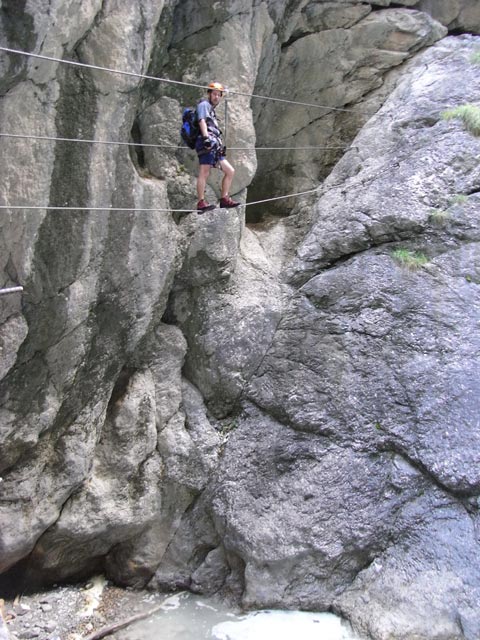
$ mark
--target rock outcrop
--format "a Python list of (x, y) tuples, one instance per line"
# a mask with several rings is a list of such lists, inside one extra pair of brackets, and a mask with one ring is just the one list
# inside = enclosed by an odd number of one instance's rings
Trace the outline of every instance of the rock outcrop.
[[(388, 9), (372, 12), (369, 4), (357, 4), (347, 10), (341, 7), (325, 12), (317, 4), (305, 6), (296, 25), (293, 17), (272, 47), (270, 57), (265, 56), (263, 64), (268, 65), (268, 93), (288, 100), (325, 105), (325, 108), (308, 108), (275, 102), (254, 103), (258, 146), (290, 146), (299, 150), (273, 154), (259, 152), (259, 176), (249, 191), (251, 201), (271, 197), (271, 193), (284, 193), (305, 191), (325, 177), (335, 162), (343, 155), (354, 130), (359, 128), (372, 116), (378, 105), (364, 104), (363, 99), (376, 89), (382, 86), (385, 73), (401, 63), (417, 50), (434, 42), (447, 33), (446, 29), (423, 12)], [(280, 215), (285, 209), (285, 203), (281, 201), (276, 207)], [(269, 176), (268, 183), (263, 178), (264, 174)], [(358, 105), (350, 112), (351, 105)], [(262, 72), (259, 80), (264, 81)]]
[[(472, 639), (480, 636), (478, 542), (480, 495), (478, 413), (479, 381), (480, 181), (478, 140), (457, 120), (443, 120), (444, 109), (478, 101), (479, 14), (475, 0), (344, 2), (188, 2), (142, 0), (133, 7), (123, 0), (57, 0), (45, 13), (28, 1), (1, 3), (0, 45), (139, 74), (123, 75), (4, 53), (0, 59), (0, 133), (139, 143), (134, 147), (1, 137), (0, 205), (40, 207), (0, 209), (0, 269), (2, 286), (23, 284), (24, 295), (0, 296), (0, 583), (27, 586), (80, 577), (102, 569), (117, 583), (232, 595), (248, 607), (287, 607), (336, 610), (371, 638)], [(249, 200), (320, 186), (315, 195), (286, 204), (185, 216), (170, 209), (186, 209), (194, 200), (195, 157), (177, 146), (181, 108), (199, 98), (200, 90), (141, 79), (141, 74), (202, 84), (217, 77), (235, 90), (327, 105), (325, 110), (229, 96), (227, 141), (236, 167), (235, 190)], [(297, 146), (289, 156), (251, 149), (256, 146)], [(218, 196), (218, 176), (212, 175), (207, 197)], [(344, 149), (299, 149), (318, 145)]]
[[(478, 473), (479, 337), (478, 328), (480, 260), (478, 222), (480, 187), (477, 140), (458, 123), (442, 120), (442, 112), (451, 105), (476, 100), (479, 73), (471, 61), (475, 39), (446, 39), (410, 63), (401, 82), (375, 117), (364, 128), (326, 182), (314, 213), (315, 222), (287, 273), (298, 288), (283, 311), (272, 341), (244, 394), (243, 413), (227, 445), (217, 475), (204, 492), (205, 532), (212, 526), (216, 534), (210, 542), (232, 570), (229, 587), (241, 593), (244, 606), (334, 608), (372, 638), (476, 638), (480, 632), (478, 571), (471, 561), (479, 552), (477, 535), (480, 480)], [(159, 582), (172, 580), (173, 559), (166, 555), (156, 577)], [(400, 248), (412, 256), (425, 256), (425, 266), (402, 266)], [(196, 557), (193, 552), (183, 534), (174, 552), (184, 558)], [(195, 539), (205, 541), (196, 515)], [(225, 319), (216, 317), (216, 326), (224, 326)]]

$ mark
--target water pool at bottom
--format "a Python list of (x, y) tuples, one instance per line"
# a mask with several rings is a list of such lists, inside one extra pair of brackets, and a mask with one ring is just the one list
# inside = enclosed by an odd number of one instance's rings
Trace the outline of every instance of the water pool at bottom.
[(351, 630), (349, 625), (333, 614), (295, 611), (271, 610), (253, 611), (246, 613), (237, 613), (215, 600), (186, 593), (180, 593), (166, 598), (161, 610), (149, 618), (134, 625), (114, 635), (119, 640), (264, 640), (271, 637), (277, 640), (291, 640), (295, 638), (302, 640), (361, 640)]

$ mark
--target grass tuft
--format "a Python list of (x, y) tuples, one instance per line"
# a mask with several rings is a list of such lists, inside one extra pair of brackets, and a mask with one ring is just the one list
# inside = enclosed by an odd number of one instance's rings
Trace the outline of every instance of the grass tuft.
[(405, 267), (409, 269), (414, 270), (424, 265), (428, 262), (428, 258), (425, 254), (418, 252), (414, 252), (403, 248), (399, 248), (392, 252), (392, 256), (396, 262)]
[(450, 207), (452, 205), (462, 205), (467, 203), (468, 201), (468, 196), (463, 194), (457, 194), (450, 199), (449, 203)]
[(429, 216), (429, 222), (438, 226), (442, 226), (446, 224), (450, 217), (449, 211), (438, 209), (431, 209)]
[(455, 119), (461, 119), (468, 131), (477, 136), (480, 136), (480, 107), (470, 104), (466, 104), (448, 110), (442, 113), (442, 118), (446, 120)]
[(480, 65), (480, 50), (476, 51), (471, 55), (470, 60), (471, 63), (476, 65)]

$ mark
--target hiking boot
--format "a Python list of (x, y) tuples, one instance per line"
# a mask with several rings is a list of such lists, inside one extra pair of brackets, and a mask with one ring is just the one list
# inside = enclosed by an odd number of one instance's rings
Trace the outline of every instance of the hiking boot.
[(214, 210), (215, 206), (210, 204), (205, 200), (203, 199), (198, 201), (197, 205), (197, 209), (198, 213), (203, 213), (206, 211)]
[(233, 208), (238, 206), (242, 203), (237, 202), (233, 200), (228, 196), (224, 197), (221, 197), (219, 205), (222, 208)]

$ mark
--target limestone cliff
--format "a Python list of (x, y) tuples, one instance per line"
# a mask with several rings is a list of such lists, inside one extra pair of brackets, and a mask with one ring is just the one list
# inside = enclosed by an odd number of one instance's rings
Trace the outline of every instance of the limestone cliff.
[[(46, 2), (3, 0), (0, 9), (0, 46), (138, 74), (129, 76), (0, 51), (0, 133), (136, 143), (136, 147), (0, 136), (2, 172), (0, 222), (0, 285), (22, 284), (24, 295), (0, 296), (0, 582), (27, 586), (84, 576), (100, 568), (118, 583), (234, 595), (247, 607), (290, 607), (338, 611), (370, 638), (473, 639), (480, 636), (479, 502), (480, 198), (479, 139), (457, 119), (443, 119), (444, 110), (479, 100), (480, 5), (475, 0), (279, 1), (109, 0), (50, 0)], [(229, 85), (227, 143), (236, 172), (235, 190), (246, 202), (319, 187), (316, 194), (288, 201), (184, 216), (170, 212), (194, 204), (196, 161), (190, 150), (147, 145), (178, 146), (181, 109), (201, 97), (200, 89), (140, 78), (142, 74), (203, 85), (215, 77)], [(321, 109), (250, 98), (250, 93), (321, 105)], [(212, 177), (208, 196), (216, 198), (219, 177)], [(275, 153), (252, 147), (296, 147)]]

